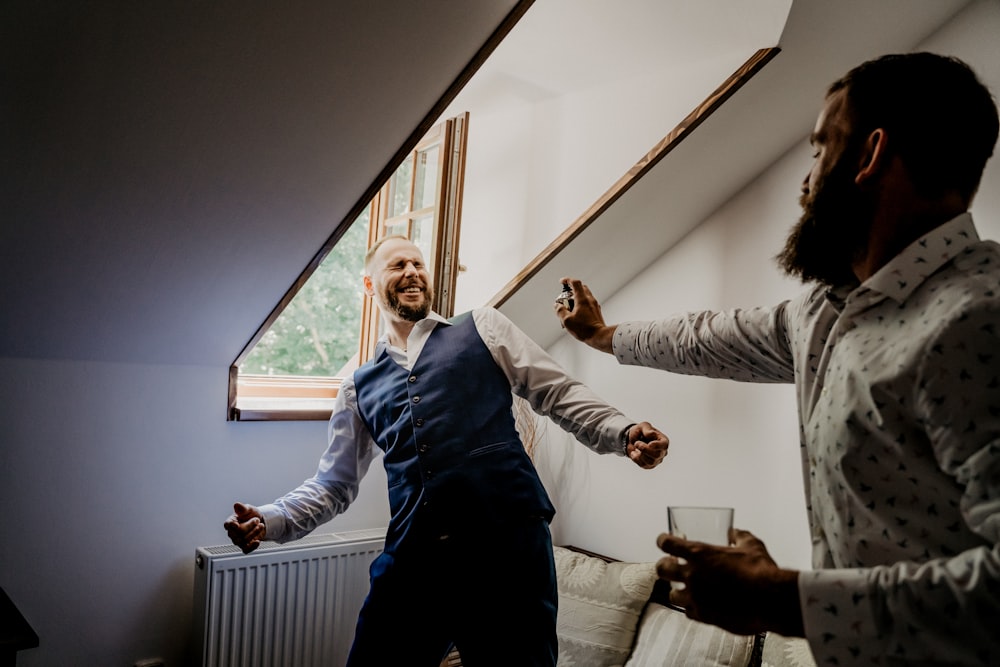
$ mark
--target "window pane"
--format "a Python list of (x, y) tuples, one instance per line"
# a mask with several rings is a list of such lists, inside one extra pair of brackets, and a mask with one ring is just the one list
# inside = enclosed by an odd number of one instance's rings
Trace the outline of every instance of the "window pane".
[(385, 226), (385, 236), (394, 235), (398, 235), (409, 236), (409, 224), (408, 219), (404, 218), (402, 220), (398, 220), (394, 222), (387, 222)]
[(412, 211), (435, 205), (438, 184), (438, 178), (440, 154), (440, 145), (435, 145), (427, 150), (418, 152), (416, 156), (416, 172)]
[(413, 159), (412, 154), (396, 170), (390, 180), (390, 208), (389, 217), (393, 217), (404, 214), (410, 210), (410, 189), (413, 166)]
[(358, 353), (363, 297), (363, 266), (366, 249), (369, 212), (367, 208), (335, 246), (239, 367), (244, 374), (333, 376)]
[(426, 261), (431, 262), (433, 257), (432, 251), (434, 216), (433, 212), (413, 218), (412, 225), (412, 234), (411, 239), (420, 249)]

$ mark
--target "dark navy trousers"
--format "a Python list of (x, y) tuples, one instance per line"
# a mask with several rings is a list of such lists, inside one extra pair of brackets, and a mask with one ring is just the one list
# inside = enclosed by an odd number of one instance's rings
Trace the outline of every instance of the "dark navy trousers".
[(371, 565), (371, 589), (359, 616), (348, 667), (438, 667), (453, 644), (459, 649), (464, 667), (554, 667), (557, 659), (556, 618), (558, 600), (550, 530), (544, 518), (515, 520), (503, 525), (446, 536), (435, 536), (402, 545), (396, 553), (384, 553)]

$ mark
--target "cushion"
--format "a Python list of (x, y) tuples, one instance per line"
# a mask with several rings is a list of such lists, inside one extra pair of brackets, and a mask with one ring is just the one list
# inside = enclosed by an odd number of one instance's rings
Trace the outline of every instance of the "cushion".
[(768, 633), (763, 646), (762, 661), (762, 667), (817, 667), (807, 640), (800, 638), (790, 638), (774, 633)]
[(640, 622), (634, 650), (624, 667), (660, 667), (678, 665), (734, 665), (745, 666), (752, 662), (755, 637), (735, 635), (717, 627), (691, 620), (683, 613), (654, 602), (650, 602)]
[(559, 601), (557, 632), (559, 646), (558, 667), (620, 667), (626, 662), (633, 643), (640, 614), (652, 590), (656, 578), (654, 562), (641, 563), (611, 562), (561, 547), (554, 547)]

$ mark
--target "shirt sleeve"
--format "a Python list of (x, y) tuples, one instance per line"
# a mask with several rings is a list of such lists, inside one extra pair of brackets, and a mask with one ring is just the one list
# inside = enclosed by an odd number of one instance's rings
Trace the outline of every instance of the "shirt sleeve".
[(259, 507), (265, 523), (267, 539), (282, 542), (299, 539), (346, 510), (356, 497), (359, 486), (378, 450), (359, 415), (353, 378), (345, 378), (339, 390), (328, 426), (328, 446), (320, 460), (316, 474), (298, 487), (271, 503)]
[(505, 316), (494, 308), (483, 308), (472, 311), (477, 330), (497, 363), (509, 379), (513, 393), (525, 399), (537, 413), (552, 419), (555, 423), (593, 451), (601, 454), (610, 453), (624, 455), (619, 436), (627, 426), (635, 422), (610, 405), (584, 384), (568, 376), (563, 368), (536, 343)]
[[(902, 562), (873, 568), (808, 572), (799, 575), (800, 597), (807, 636), (819, 664), (909, 664), (1000, 665), (1000, 636), (997, 631), (1000, 617), (1000, 339), (1000, 307), (995, 303), (964, 312), (928, 342), (921, 367), (914, 379), (914, 402), (938, 465), (960, 492), (958, 507), (964, 526), (956, 524), (932, 546), (936, 553), (945, 555), (919, 563)], [(956, 549), (947, 544), (948, 539), (963, 539), (966, 547)]]
[(786, 320), (787, 301), (774, 308), (737, 309), (725, 312), (702, 311), (676, 315), (662, 320), (625, 322), (618, 325), (612, 340), (613, 353), (621, 364), (643, 366), (684, 374), (751, 382), (791, 383), (794, 378), (793, 361)]

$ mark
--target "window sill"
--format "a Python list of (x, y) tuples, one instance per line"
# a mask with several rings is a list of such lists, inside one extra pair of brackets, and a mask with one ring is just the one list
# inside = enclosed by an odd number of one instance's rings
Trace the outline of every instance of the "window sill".
[(251, 398), (244, 398), (239, 400), (233, 411), (232, 420), (237, 421), (328, 421), (331, 415), (334, 398), (278, 398), (270, 397), (257, 399)]
[(232, 392), (235, 384), (239, 391), (232, 393), (228, 421), (324, 421), (329, 420), (341, 381), (341, 377), (239, 375), (233, 366), (230, 370), (230, 387)]

